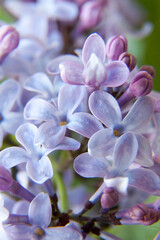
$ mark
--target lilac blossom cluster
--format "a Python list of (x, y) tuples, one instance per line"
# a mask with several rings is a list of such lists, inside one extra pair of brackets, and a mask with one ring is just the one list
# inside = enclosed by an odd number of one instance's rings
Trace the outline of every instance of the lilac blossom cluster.
[[(70, 0), (24, 1), (14, 1), (14, 10), (12, 7), (13, 1), (3, 1), (2, 7), (10, 13), (15, 20), (11, 25), (1, 21), (0, 28), (0, 127), (0, 240), (84, 240), (98, 239), (111, 240), (121, 240), (108, 232), (109, 226), (139, 224), (147, 226), (159, 221), (160, 217), (160, 198), (151, 204), (146, 204), (145, 200), (150, 196), (160, 196), (160, 95), (152, 90), (155, 71), (153, 67), (146, 65), (138, 67), (135, 56), (128, 52), (128, 42), (124, 34), (133, 32), (139, 19), (134, 22), (134, 11), (130, 16), (120, 10), (123, 5), (123, 1), (89, 0), (91, 1), (80, 0), (74, 1)], [(134, 31), (134, 36), (143, 36), (149, 33), (151, 26), (146, 22), (142, 28)], [(118, 22), (121, 28), (116, 28), (120, 13), (122, 23)], [(114, 11), (115, 19), (109, 17)], [(154, 239), (160, 239), (160, 232)], [(128, 1), (127, 9), (132, 8)], [(93, 178), (89, 184), (88, 178)], [(87, 35), (88, 31), (92, 33)]]

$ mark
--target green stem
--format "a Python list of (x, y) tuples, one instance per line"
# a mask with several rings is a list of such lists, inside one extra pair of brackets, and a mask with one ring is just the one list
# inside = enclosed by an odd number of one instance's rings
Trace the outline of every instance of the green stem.
[(58, 191), (59, 199), (60, 200), (61, 212), (67, 212), (69, 209), (69, 205), (67, 193), (65, 184), (64, 182), (62, 173), (59, 172), (57, 163), (56, 162), (54, 158), (52, 157), (51, 157), (52, 158), (51, 160), (53, 168), (54, 173), (53, 180), (55, 181), (56, 187)]

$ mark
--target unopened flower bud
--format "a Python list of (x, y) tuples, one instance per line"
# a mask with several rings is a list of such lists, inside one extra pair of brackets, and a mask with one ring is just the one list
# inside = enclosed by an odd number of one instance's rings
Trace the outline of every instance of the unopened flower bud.
[(131, 72), (135, 67), (136, 65), (136, 59), (134, 55), (127, 53), (129, 52), (125, 52), (123, 53), (119, 56), (119, 60), (124, 62), (128, 67)]
[(5, 25), (1, 27), (0, 28), (0, 63), (2, 63), (2, 62), (6, 56), (18, 46), (19, 42), (19, 34), (14, 27), (6, 25)]
[(107, 187), (109, 188), (105, 188), (103, 191), (103, 193), (101, 197), (101, 204), (102, 208), (106, 209), (107, 208), (111, 208), (113, 207), (118, 203), (119, 199), (119, 195), (117, 190), (111, 187)]
[(124, 36), (120, 35), (121, 36), (116, 36), (112, 37), (107, 41), (106, 46), (106, 54), (108, 58), (108, 59), (113, 60), (118, 60), (120, 55), (125, 52), (127, 51), (128, 43), (127, 45), (127, 40)]
[(150, 74), (145, 71), (139, 71), (132, 80), (129, 89), (130, 87), (130, 91), (137, 97), (144, 96), (148, 94), (152, 91), (153, 85), (153, 78)]
[(7, 169), (2, 166), (0, 166), (0, 191), (7, 191), (10, 187), (12, 185), (13, 181), (12, 177), (10, 173)]
[(148, 65), (145, 65), (141, 67), (140, 70), (141, 71), (146, 71), (148, 73), (154, 78), (155, 74), (155, 70), (152, 66)]

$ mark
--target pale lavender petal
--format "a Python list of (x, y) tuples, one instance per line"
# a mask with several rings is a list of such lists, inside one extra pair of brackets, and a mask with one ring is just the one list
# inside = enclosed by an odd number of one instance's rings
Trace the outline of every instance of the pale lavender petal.
[(47, 148), (53, 148), (58, 144), (61, 142), (65, 135), (66, 130), (66, 126), (55, 126), (53, 121), (48, 121), (44, 123), (39, 126), (35, 139), (35, 143), (38, 144), (42, 144)]
[(118, 139), (115, 145), (115, 147), (113, 155), (113, 170), (114, 168), (117, 173), (120, 173), (126, 170), (136, 158), (137, 153), (138, 149), (138, 143), (136, 138), (134, 134), (130, 133), (125, 133)]
[(50, 227), (46, 229), (47, 236), (46, 237), (44, 240), (61, 240), (59, 239), (64, 240), (83, 240), (83, 238), (81, 234), (77, 231), (74, 229), (67, 227)]
[(66, 22), (67, 21), (73, 21), (77, 18), (78, 14), (78, 8), (77, 4), (70, 2), (63, 1), (61, 2), (62, 1), (57, 1), (55, 4), (53, 1), (54, 6), (53, 11), (53, 13), (52, 13), (55, 19), (56, 18), (58, 20)]
[(136, 162), (140, 164), (140, 165), (145, 167), (149, 167), (153, 166), (152, 153), (152, 149), (147, 139), (141, 135), (137, 134), (136, 133), (136, 137), (138, 142), (138, 152)]
[(159, 176), (152, 171), (148, 169), (140, 168), (135, 168), (137, 169), (132, 169), (128, 171), (125, 175), (127, 175), (129, 178), (129, 185), (130, 185), (143, 191), (148, 192), (153, 194), (158, 190), (160, 190), (160, 180)]
[(45, 97), (49, 97), (48, 98), (52, 96), (54, 91), (53, 85), (50, 80), (47, 76), (47, 75), (41, 72), (37, 72), (39, 73), (36, 73), (30, 77), (29, 77), (25, 83), (24, 88), (28, 90), (43, 94)]
[(56, 58), (55, 58), (49, 62), (46, 68), (47, 72), (51, 75), (55, 75), (60, 74), (59, 64), (63, 62), (69, 61), (78, 62), (80, 63), (80, 60), (77, 56), (69, 54), (65, 54), (67, 55), (62, 55)]
[(12, 107), (15, 102), (16, 98), (18, 93), (19, 87), (18, 83), (15, 80), (9, 79), (7, 80), (6, 80), (0, 84), (0, 111), (1, 113), (6, 112), (8, 112)]
[(94, 53), (103, 63), (105, 59), (105, 52), (106, 52), (105, 48), (105, 44), (102, 38), (96, 33), (94, 33), (90, 35), (85, 42), (83, 47), (82, 54), (82, 60), (84, 64), (85, 65), (86, 65), (92, 53)]
[(90, 95), (89, 102), (89, 106), (92, 113), (103, 123), (108, 127), (111, 128), (117, 123), (121, 121), (122, 117), (121, 111), (117, 101), (116, 100), (112, 95), (104, 91), (99, 90), (94, 92)]
[(20, 125), (24, 122), (23, 114), (19, 112), (11, 112), (7, 113), (7, 114), (2, 122), (2, 125), (5, 131), (11, 134), (15, 134), (15, 132)]
[(36, 99), (31, 99), (26, 105), (24, 111), (24, 116), (26, 119), (35, 120), (44, 120), (42, 121), (50, 120), (55, 118), (55, 116), (57, 109), (50, 103), (44, 100), (39, 98), (34, 98)]
[(27, 162), (26, 169), (29, 176), (33, 181), (39, 184), (41, 184), (45, 182), (46, 180), (51, 179), (53, 175), (53, 171), (51, 163), (48, 157), (47, 156), (43, 156), (40, 160), (35, 160), (33, 159)]
[(58, 100), (58, 109), (65, 115), (70, 116), (76, 109), (79, 106), (83, 99), (85, 95), (85, 88), (80, 86), (76, 86), (70, 85), (66, 84), (68, 85), (63, 86), (60, 91), (59, 93)]
[(16, 138), (21, 145), (30, 153), (34, 153), (36, 150), (36, 146), (34, 144), (35, 137), (37, 132), (37, 127), (34, 125), (30, 123), (26, 123), (22, 125), (21, 125), (16, 132)]
[(32, 225), (36, 225), (42, 227), (46, 227), (50, 224), (52, 211), (51, 207), (51, 203), (48, 194), (40, 192), (35, 198), (34, 198), (30, 204), (29, 208), (28, 213), (29, 218)]
[(146, 96), (142, 97), (141, 97), (138, 99), (130, 110), (129, 112), (123, 120), (122, 123), (127, 131), (132, 131), (137, 130), (144, 127), (150, 120), (152, 116), (154, 108), (153, 103), (153, 102), (150, 97)]
[(113, 135), (113, 131), (109, 129), (103, 129), (97, 132), (92, 136), (88, 142), (88, 151), (90, 155), (97, 157), (105, 157), (112, 154), (114, 146), (116, 141), (116, 137)]
[(74, 168), (76, 172), (80, 175), (84, 177), (90, 178), (95, 177), (102, 177), (102, 178), (106, 176), (108, 172), (109, 164), (107, 160), (108, 159), (103, 158), (99, 158), (93, 157), (87, 153), (82, 153), (84, 154), (81, 154), (75, 159), (74, 164)]
[(114, 61), (110, 63), (109, 63), (106, 68), (107, 74), (107, 78), (105, 82), (102, 84), (108, 87), (117, 87), (123, 85), (128, 79), (129, 74), (129, 70), (125, 63), (124, 63), (121, 61)]
[(53, 150), (70, 150), (74, 151), (80, 148), (80, 143), (76, 140), (72, 138), (66, 137), (64, 137), (62, 141), (56, 146), (55, 146)]
[(19, 147), (10, 147), (5, 149), (0, 152), (0, 165), (8, 169), (13, 167), (21, 163), (26, 162), (31, 159), (30, 158), (30, 157), (27, 152), (23, 149)]
[(76, 113), (72, 115), (70, 119), (70, 123), (67, 125), (69, 129), (74, 131), (88, 138), (89, 138), (96, 132), (102, 129), (103, 129), (103, 127), (101, 123), (92, 115), (88, 113), (83, 113), (79, 112), (81, 113)]
[(62, 62), (59, 66), (60, 70), (60, 74), (63, 81), (70, 84), (80, 85), (84, 85), (84, 81), (82, 76), (83, 72), (83, 65), (81, 63), (72, 61), (65, 61), (67, 62)]

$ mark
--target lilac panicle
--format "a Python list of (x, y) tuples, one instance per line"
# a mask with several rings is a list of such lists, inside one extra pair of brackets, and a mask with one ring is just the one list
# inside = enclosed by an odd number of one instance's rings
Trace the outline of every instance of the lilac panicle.
[(14, 27), (8, 25), (4, 25), (0, 27), (0, 63), (2, 63), (6, 56), (11, 52), (18, 46), (19, 42), (19, 34)]
[(121, 36), (116, 36), (112, 37), (107, 41), (106, 48), (106, 54), (108, 59), (113, 61), (114, 60), (118, 60), (120, 55), (125, 52), (127, 51), (128, 43), (127, 45), (127, 40), (124, 36), (120, 35)]

